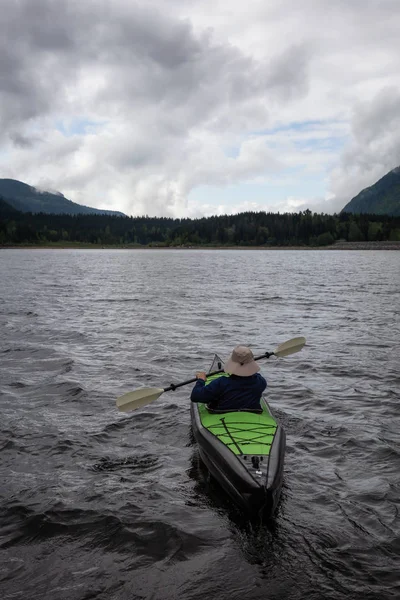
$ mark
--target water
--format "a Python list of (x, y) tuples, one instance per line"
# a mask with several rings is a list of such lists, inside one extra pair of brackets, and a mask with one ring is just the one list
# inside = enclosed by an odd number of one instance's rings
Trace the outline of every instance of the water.
[[(238, 251), (171, 251), (5, 250), (0, 251), (0, 537), (0, 593), (2, 600), (167, 599), (373, 599), (400, 598), (400, 451), (399, 447), (400, 265), (398, 252)], [(158, 401), (136, 413), (124, 414), (116, 411), (115, 397), (141, 386), (166, 386), (192, 377), (195, 370), (208, 368), (215, 351), (225, 358), (236, 343), (249, 344), (257, 354), (274, 349), (279, 343), (303, 334), (308, 344), (298, 355), (263, 362), (262, 373), (269, 379), (268, 400), (287, 432), (285, 480), (280, 507), (273, 522), (252, 523), (240, 513), (201, 467), (191, 435), (187, 386), (163, 395)]]

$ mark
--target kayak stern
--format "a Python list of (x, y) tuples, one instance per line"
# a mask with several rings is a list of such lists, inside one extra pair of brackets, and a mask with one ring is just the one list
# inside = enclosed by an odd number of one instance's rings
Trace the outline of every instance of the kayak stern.
[(208, 410), (206, 405), (191, 403), (191, 417), (194, 436), (198, 445), (201, 459), (211, 474), (236, 504), (251, 514), (261, 513), (271, 515), (275, 512), (279, 501), (283, 480), (283, 471), (286, 437), (283, 429), (274, 419), (265, 398), (261, 400), (262, 414), (244, 411), (229, 412), (216, 414)]

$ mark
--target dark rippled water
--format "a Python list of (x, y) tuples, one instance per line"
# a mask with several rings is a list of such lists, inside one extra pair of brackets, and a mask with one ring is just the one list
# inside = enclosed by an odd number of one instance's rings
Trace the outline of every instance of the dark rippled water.
[[(400, 450), (399, 446), (400, 330), (400, 254), (396, 252), (238, 251), (111, 251), (1, 250), (0, 255), (0, 477), (0, 596), (3, 600), (164, 599), (260, 599), (396, 599), (400, 597)], [(256, 353), (273, 350), (276, 345), (299, 334), (307, 337), (307, 345), (300, 354), (263, 363), (270, 404), (286, 429), (288, 442), (283, 496), (276, 518), (271, 523), (251, 523), (239, 513), (200, 467), (190, 432), (188, 387), (163, 395), (157, 402), (133, 414), (117, 413), (115, 397), (140, 386), (162, 386), (190, 378), (196, 369), (208, 367), (215, 351), (225, 357), (236, 343), (250, 344)]]

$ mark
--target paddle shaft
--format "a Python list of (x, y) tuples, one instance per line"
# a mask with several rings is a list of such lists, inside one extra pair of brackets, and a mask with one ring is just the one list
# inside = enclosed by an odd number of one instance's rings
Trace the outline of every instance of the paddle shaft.
[[(189, 384), (197, 382), (197, 378), (192, 378), (192, 379), (176, 384), (172, 384), (168, 387), (163, 389), (164, 392), (171, 391), (173, 391), (178, 388)], [(274, 355), (274, 352), (265, 352), (265, 353), (259, 356), (254, 359), (256, 361), (260, 360), (264, 358), (269, 358), (269, 357)], [(208, 377), (224, 372), (224, 368), (216, 371), (207, 374), (207, 378)]]
[[(197, 382), (197, 377), (177, 384), (172, 384), (168, 387), (164, 388), (144, 388), (132, 391), (125, 394), (116, 400), (118, 410), (126, 412), (130, 410), (135, 410), (144, 406), (158, 399), (163, 392), (172, 391), (183, 386)], [(282, 357), (298, 352), (302, 349), (306, 342), (305, 337), (297, 337), (281, 344), (272, 352), (267, 352), (255, 358), (256, 361), (273, 356)], [(217, 375), (225, 371), (221, 369), (208, 374), (208, 376)], [(218, 367), (222, 366), (219, 362)]]

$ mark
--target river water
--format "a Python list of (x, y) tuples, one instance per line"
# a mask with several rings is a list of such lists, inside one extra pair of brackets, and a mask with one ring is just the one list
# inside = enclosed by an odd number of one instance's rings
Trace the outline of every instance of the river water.
[[(170, 600), (377, 599), (382, 600), (400, 598), (400, 433), (400, 254), (396, 252), (205, 250), (20, 250), (0, 250), (0, 597), (4, 600)], [(141, 386), (163, 387), (192, 377), (196, 369), (207, 369), (216, 351), (224, 358), (237, 343), (250, 345), (256, 354), (270, 351), (288, 338), (305, 335), (308, 345), (299, 353), (283, 359), (270, 359), (261, 365), (268, 382), (268, 401), (288, 434), (282, 502), (273, 521), (252, 523), (236, 509), (201, 467), (190, 429), (189, 386), (162, 395), (158, 401), (134, 413), (119, 413), (114, 405), (117, 396)]]

